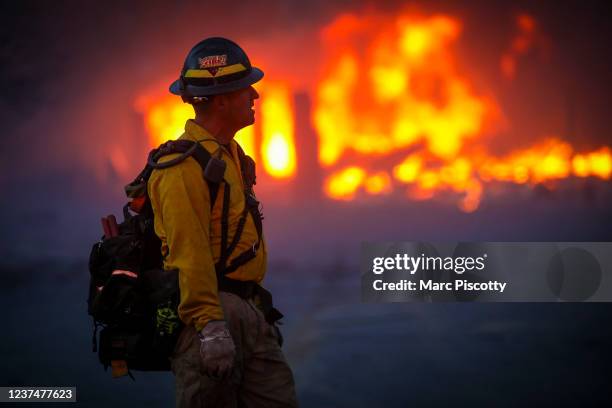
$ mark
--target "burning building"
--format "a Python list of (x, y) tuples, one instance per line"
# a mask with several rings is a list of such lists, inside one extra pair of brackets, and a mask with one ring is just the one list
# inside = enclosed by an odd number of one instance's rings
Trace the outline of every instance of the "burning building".
[[(479, 85), (463, 71), (455, 47), (463, 28), (460, 19), (446, 14), (427, 14), (405, 11), (397, 14), (373, 13), (341, 14), (317, 31), (323, 48), (317, 59), (306, 61), (319, 75), (307, 81), (307, 91), (302, 93), (281, 76), (272, 76), (256, 87), (261, 96), (256, 125), (239, 131), (237, 140), (258, 162), (266, 180), (263, 190), (281, 186), (299, 195), (321, 195), (332, 200), (354, 201), (383, 196), (409, 200), (430, 200), (443, 197), (451, 198), (463, 212), (475, 212), (490, 189), (501, 184), (525, 185), (528, 189), (541, 184), (552, 190), (562, 180), (591, 178), (608, 181), (612, 173), (611, 147), (604, 145), (589, 151), (580, 151), (553, 130), (546, 134), (530, 136), (531, 144), (519, 147), (512, 146), (501, 153), (492, 153), (491, 145), (502, 139), (511, 139), (514, 133), (523, 131), (520, 123), (512, 124), (513, 132), (508, 131), (510, 118), (495, 94)], [(151, 147), (181, 134), (185, 120), (191, 116), (191, 109), (176, 98), (166, 95), (165, 89), (156, 89), (153, 93), (140, 95), (134, 106), (142, 115)], [(509, 41), (509, 47), (499, 55), (499, 76), (508, 81), (514, 80), (521, 61), (532, 48), (546, 48), (547, 43), (534, 16), (522, 13), (515, 17), (515, 37)], [(254, 53), (259, 65), (274, 72), (274, 62)], [(294, 184), (309, 184), (310, 188), (302, 189)], [(309, 178), (316, 179), (317, 186), (307, 182)]]
[[(14, 42), (7, 66), (7, 109), (3, 110), (10, 148), (3, 163), (8, 170), (0, 178), (6, 191), (30, 186), (6, 206), (41, 215), (50, 232), (76, 214), (67, 210), (77, 203), (83, 220), (95, 220), (123, 202), (122, 187), (140, 171), (149, 150), (163, 141), (179, 136), (192, 108), (167, 92), (168, 84), (175, 79), (187, 50), (197, 39), (220, 34), (238, 41), (267, 76), (256, 86), (261, 96), (256, 103), (256, 124), (239, 132), (237, 139), (258, 164), (257, 192), (267, 209), (268, 236), (281, 246), (287, 221), (297, 222), (292, 214), (305, 208), (324, 225), (345, 220), (334, 239), (363, 238), (361, 233), (379, 227), (377, 238), (391, 238), (398, 218), (422, 221), (414, 236), (426, 234), (441, 216), (476, 226), (489, 209), (503, 211), (505, 203), (539, 203), (564, 215), (570, 197), (585, 213), (610, 206), (611, 142), (608, 132), (606, 79), (609, 75), (606, 36), (593, 32), (599, 25), (580, 23), (592, 17), (576, 20), (572, 38), (558, 21), (581, 10), (564, 11), (559, 7), (460, 6), (453, 3), (426, 6), (393, 2), (375, 7), (352, 4), (286, 2), (287, 6), (243, 7), (230, 15), (222, 5), (207, 5), (206, 13), (198, 3), (185, 2), (179, 7), (161, 4), (147, 8), (126, 6), (111, 10), (93, 5), (59, 32), (40, 7), (37, 27)], [(54, 242), (53, 253), (70, 245), (51, 239), (52, 233), (29, 239), (43, 247)], [(30, 17), (15, 17), (7, 27), (25, 26)], [(300, 224), (310, 236), (317, 237), (314, 225)], [(54, 46), (33, 52), (47, 37)], [(82, 240), (76, 233), (64, 236), (76, 245)], [(356, 221), (382, 217), (376, 226)], [(13, 234), (32, 234), (8, 223)], [(218, 20), (201, 22), (204, 15), (219, 15)], [(47, 75), (37, 76), (43, 62)], [(365, 207), (373, 216), (359, 213)]]

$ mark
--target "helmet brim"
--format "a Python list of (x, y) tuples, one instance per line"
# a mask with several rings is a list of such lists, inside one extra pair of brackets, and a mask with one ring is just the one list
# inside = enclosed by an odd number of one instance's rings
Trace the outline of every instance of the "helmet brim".
[(181, 82), (179, 78), (170, 85), (169, 89), (172, 94), (183, 96), (191, 96), (195, 97), (202, 96), (209, 96), (236, 91), (252, 85), (263, 78), (264, 74), (259, 68), (251, 67), (251, 72), (246, 76), (238, 80), (222, 84), (210, 86), (198, 86), (186, 84), (185, 90), (181, 90)]

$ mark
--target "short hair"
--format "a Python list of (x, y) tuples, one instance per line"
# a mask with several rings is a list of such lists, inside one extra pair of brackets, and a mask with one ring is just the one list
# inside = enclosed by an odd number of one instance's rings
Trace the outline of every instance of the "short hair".
[(204, 113), (208, 110), (211, 105), (212, 100), (214, 96), (200, 97), (190, 97), (182, 96), (182, 100), (186, 103), (191, 104), (196, 112), (200, 112)]

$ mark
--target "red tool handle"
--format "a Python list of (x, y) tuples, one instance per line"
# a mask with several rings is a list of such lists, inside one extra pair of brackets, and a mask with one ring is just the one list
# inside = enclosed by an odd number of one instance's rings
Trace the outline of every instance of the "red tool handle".
[(104, 218), (101, 218), (101, 222), (105, 238), (110, 238), (111, 236), (111, 231), (108, 220), (106, 217), (102, 217)]
[(115, 216), (111, 214), (107, 216), (108, 223), (110, 229), (111, 237), (115, 237), (119, 235), (119, 230), (117, 222)]

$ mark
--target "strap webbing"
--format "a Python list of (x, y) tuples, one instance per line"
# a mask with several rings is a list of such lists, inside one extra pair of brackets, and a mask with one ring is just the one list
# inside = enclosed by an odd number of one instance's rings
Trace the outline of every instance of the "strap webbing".
[[(151, 150), (149, 154), (146, 166), (130, 185), (137, 185), (147, 182), (155, 168), (166, 168), (178, 164), (183, 161), (188, 157), (193, 157), (199, 164), (204, 172), (212, 155), (198, 142), (194, 142), (189, 140), (173, 140), (163, 144), (156, 149)], [(214, 206), (218, 192), (219, 184), (206, 179), (209, 188), (210, 198), (210, 205), (211, 211)], [(182, 153), (182, 155), (168, 162), (157, 164), (158, 160), (163, 156), (177, 153)]]
[[(245, 207), (241, 215), (233, 239), (228, 246), (230, 186), (227, 182), (224, 183), (221, 222), (221, 247), (219, 260), (215, 266), (219, 278), (235, 270), (255, 257), (262, 240), (262, 217), (259, 208), (259, 203), (252, 192), (252, 187), (255, 182), (255, 162), (245, 154), (241, 147), (237, 144), (237, 151), (244, 183), (245, 201)], [(199, 164), (204, 172), (211, 157), (210, 153), (199, 143), (188, 140), (173, 140), (165, 143), (150, 152), (147, 165), (132, 184), (143, 181), (147, 182), (154, 168), (166, 168), (177, 164), (189, 157), (193, 157)], [(253, 246), (236, 257), (227, 266), (227, 261), (239, 243), (249, 212), (253, 219), (258, 235), (258, 240)], [(214, 207), (221, 184), (205, 179), (209, 188), (211, 213)], [(157, 163), (160, 158), (167, 154), (182, 153), (182, 155), (168, 162)]]
[(227, 182), (224, 184), (223, 203), (221, 221), (221, 242), (220, 257), (218, 262), (216, 266), (216, 270), (218, 274), (224, 275), (226, 271), (224, 271), (228, 256), (227, 252), (228, 246), (227, 248), (229, 221), (229, 213), (230, 191), (230, 186)]
[(245, 208), (242, 213), (238, 223), (234, 237), (227, 250), (226, 256), (229, 258), (233, 252), (239, 241), (239, 239), (243, 231), (247, 216), (248, 213), (246, 205)]
[[(197, 147), (193, 153), (192, 157), (199, 163), (201, 167), (203, 172), (204, 172), (209, 161), (211, 157), (210, 153), (197, 142), (196, 141)], [(215, 183), (205, 178), (204, 178), (207, 183), (209, 188), (210, 202), (210, 208), (211, 212), (214, 207), (220, 186), (220, 183)]]

